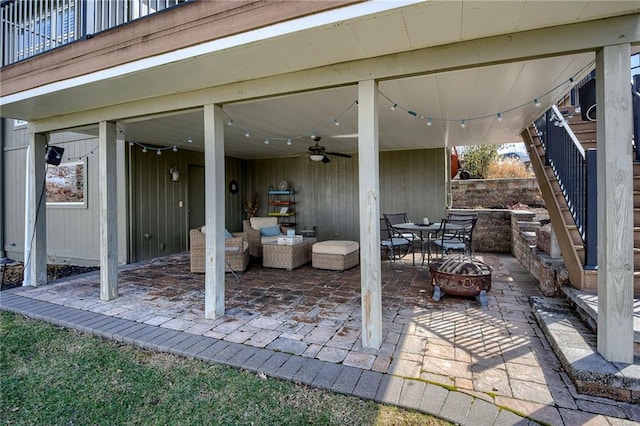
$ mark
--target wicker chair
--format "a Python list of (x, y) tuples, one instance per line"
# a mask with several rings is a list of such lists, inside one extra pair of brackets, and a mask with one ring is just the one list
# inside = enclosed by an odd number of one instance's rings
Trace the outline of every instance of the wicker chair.
[(243, 220), (243, 232), (246, 234), (249, 245), (249, 252), (250, 256), (261, 258), (263, 255), (263, 243), (268, 242), (276, 241), (278, 237), (285, 236), (282, 233), (277, 235), (266, 237), (262, 236), (260, 228), (266, 226), (273, 226), (278, 225), (277, 217), (255, 217), (250, 220)]
[[(245, 232), (233, 233), (233, 238), (229, 238), (225, 239), (225, 272), (233, 272), (246, 271), (249, 263), (249, 247)], [(205, 261), (205, 245), (206, 238), (205, 234), (201, 232), (201, 228), (190, 230), (190, 267), (192, 273), (204, 273), (206, 268)]]

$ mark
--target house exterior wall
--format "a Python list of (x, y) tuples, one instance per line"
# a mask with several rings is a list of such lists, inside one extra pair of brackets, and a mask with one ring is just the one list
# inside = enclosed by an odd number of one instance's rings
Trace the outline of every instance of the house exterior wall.
[[(285, 179), (296, 188), (297, 229), (316, 229), (319, 240), (336, 239), (359, 240), (358, 185), (358, 164), (356, 156), (350, 159), (333, 157), (330, 164), (313, 162), (305, 156), (296, 158), (254, 160), (250, 161), (227, 157), (225, 164), (225, 183), (226, 227), (231, 231), (239, 231), (246, 216), (242, 206), (253, 193), (258, 194), (261, 205), (259, 215), (266, 215), (268, 211), (267, 189)], [(204, 166), (204, 154), (200, 152), (166, 150), (159, 156), (152, 151), (143, 154), (141, 149), (122, 142), (119, 148), (119, 176), (122, 180), (119, 190), (119, 225), (124, 228), (120, 240), (121, 262), (139, 261), (188, 250), (188, 175), (189, 165)], [(69, 132), (51, 135), (50, 144), (65, 147), (64, 160), (86, 155), (87, 185), (87, 205), (79, 208), (48, 207), (47, 212), (47, 235), (49, 260), (74, 264), (97, 264), (99, 260), (99, 227), (97, 178), (98, 168), (96, 156), (88, 154), (97, 149), (97, 138)], [(444, 149), (380, 152), (381, 212), (406, 211), (411, 220), (417, 221), (424, 217), (442, 217), (445, 210), (445, 185), (435, 178), (445, 173)], [(7, 130), (5, 154), (8, 180), (6, 187), (6, 249), (13, 258), (21, 259), (24, 245), (24, 194), (27, 128), (10, 125)], [(172, 183), (169, 169), (174, 163), (180, 171), (180, 180)], [(233, 195), (227, 187), (232, 179), (239, 183), (239, 192)], [(128, 199), (131, 204), (130, 214), (126, 213)]]
[[(247, 195), (258, 193), (261, 206), (258, 215), (263, 216), (269, 212), (267, 192), (270, 185), (275, 187), (280, 181), (285, 180), (294, 187), (298, 229), (315, 229), (318, 241), (334, 239), (359, 241), (358, 172), (358, 161), (356, 156), (350, 159), (331, 156), (331, 163), (313, 162), (304, 156), (299, 158), (271, 159), (248, 161), (247, 181), (248, 185)], [(440, 149), (423, 150), (380, 152), (380, 209), (382, 213), (407, 212), (410, 220), (419, 221), (424, 217), (443, 217), (446, 206), (445, 182), (441, 177), (445, 175), (445, 149)]]
[[(175, 152), (168, 150), (159, 156), (151, 151), (143, 154), (139, 147), (131, 148), (131, 192), (132, 208), (130, 221), (131, 231), (131, 261), (139, 261), (188, 250), (189, 246), (188, 236), (189, 232), (189, 210), (192, 204), (189, 198), (189, 166), (204, 166), (204, 153), (182, 150)], [(227, 189), (225, 193), (225, 227), (231, 232), (240, 231), (242, 227), (242, 191), (232, 195)], [(225, 161), (226, 189), (231, 180), (236, 180), (241, 190), (244, 186), (244, 160), (226, 157)], [(175, 164), (180, 172), (179, 182), (172, 182), (169, 170)]]
[[(96, 137), (70, 132), (49, 134), (49, 144), (65, 148), (62, 164), (74, 161), (81, 157), (84, 162), (86, 177), (85, 204), (81, 206), (73, 205), (47, 205), (47, 229), (48, 261), (60, 263), (79, 264), (95, 264), (99, 262), (98, 169), (97, 157), (90, 152), (97, 154), (98, 141)], [(7, 120), (8, 124), (5, 130), (5, 167), (6, 171), (5, 190), (5, 249), (9, 256), (22, 261), (25, 242), (25, 188), (28, 139), (28, 129), (26, 125), (15, 125), (13, 120)], [(126, 198), (119, 194), (119, 235), (120, 255), (119, 262), (126, 263), (126, 228), (122, 222), (125, 220)], [(119, 193), (125, 188), (124, 157), (124, 144), (120, 143), (117, 149), (120, 161), (117, 172), (119, 180)]]
[(358, 2), (354, 1), (246, 1), (191, 1), (116, 28), (99, 33), (79, 42), (75, 42), (15, 64), (2, 68), (3, 96), (31, 88), (109, 68), (190, 46), (326, 10)]

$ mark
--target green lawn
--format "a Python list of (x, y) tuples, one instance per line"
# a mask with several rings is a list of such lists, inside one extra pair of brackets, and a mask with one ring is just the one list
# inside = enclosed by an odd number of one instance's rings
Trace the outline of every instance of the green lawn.
[(117, 344), (8, 313), (2, 312), (0, 316), (0, 423), (23, 425), (114, 425), (133, 424), (156, 425), (349, 425), (443, 425), (447, 423), (433, 417), (269, 378), (260, 378), (255, 374), (222, 366)]

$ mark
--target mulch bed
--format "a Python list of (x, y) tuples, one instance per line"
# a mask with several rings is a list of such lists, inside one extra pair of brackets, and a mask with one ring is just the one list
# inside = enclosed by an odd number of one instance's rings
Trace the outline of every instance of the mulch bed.
[[(97, 270), (100, 268), (96, 266), (82, 266), (62, 264), (48, 264), (47, 269), (48, 281), (51, 281), (66, 277)], [(23, 274), (24, 268), (22, 263), (18, 262), (10, 265), (6, 265), (3, 274), (2, 282), (0, 291), (21, 286), (23, 281)]]

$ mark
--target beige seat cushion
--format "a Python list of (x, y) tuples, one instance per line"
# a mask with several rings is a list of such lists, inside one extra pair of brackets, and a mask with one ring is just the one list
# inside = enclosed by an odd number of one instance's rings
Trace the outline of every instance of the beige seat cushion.
[(260, 230), (262, 228), (268, 227), (275, 226), (278, 224), (277, 217), (251, 217), (250, 220), (251, 227), (256, 230)]
[(358, 250), (359, 248), (359, 243), (352, 241), (330, 240), (328, 241), (318, 242), (313, 245), (312, 252), (322, 254), (329, 254), (346, 255)]

